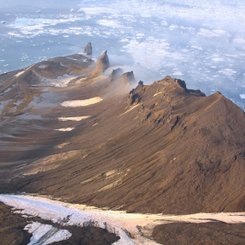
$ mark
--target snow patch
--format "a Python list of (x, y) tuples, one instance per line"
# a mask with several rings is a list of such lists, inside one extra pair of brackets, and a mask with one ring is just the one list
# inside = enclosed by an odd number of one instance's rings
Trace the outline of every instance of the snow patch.
[[(57, 201), (53, 201), (46, 198), (42, 198), (30, 196), (10, 195), (0, 195), (0, 200), (6, 204), (13, 207), (17, 209), (15, 212), (23, 214), (27, 214), (32, 216), (39, 217), (46, 220), (50, 220), (54, 223), (62, 223), (62, 220), (67, 220), (66, 224), (71, 226), (75, 225), (83, 227), (92, 225), (98, 227), (105, 229), (119, 236), (120, 236), (120, 240), (113, 244), (120, 245), (131, 245), (135, 244), (133, 240), (128, 235), (120, 225), (120, 222), (111, 220), (110, 210), (103, 215), (104, 210), (96, 210), (95, 208), (91, 207), (86, 208), (86, 206), (80, 205), (75, 205), (64, 203)], [(152, 244), (150, 243), (138, 243), (141, 244)], [(47, 227), (45, 227), (45, 231), (48, 231)], [(136, 231), (138, 229), (135, 227)]]
[(163, 94), (163, 92), (160, 92), (156, 93), (152, 96), (155, 97), (159, 95)]
[(52, 244), (52, 243), (61, 241), (68, 240), (72, 235), (69, 231), (64, 229), (60, 230), (59, 229), (52, 226), (53, 225), (42, 224), (38, 222), (34, 222), (29, 224), (24, 228), (29, 232), (27, 233), (31, 233), (32, 235), (30, 242), (29, 241), (28, 245), (35, 245), (39, 244), (44, 245)]
[(100, 102), (103, 100), (101, 97), (94, 97), (92, 98), (91, 98), (83, 100), (77, 100), (65, 101), (60, 104), (64, 107), (83, 107), (99, 103)]
[(119, 116), (120, 117), (128, 113), (138, 107), (140, 104), (136, 104), (138, 105), (135, 105), (130, 108)]
[(24, 70), (14, 75), (16, 77), (18, 77), (25, 73), (26, 70)]
[(73, 127), (67, 127), (69, 128), (64, 128), (54, 129), (57, 131), (64, 132), (68, 132), (73, 130), (75, 128)]
[(42, 64), (37, 67), (40, 69), (44, 69), (48, 68), (48, 65)]
[[(7, 205), (15, 208), (17, 213), (39, 217), (46, 220), (50, 220), (54, 223), (62, 224), (63, 220), (67, 220), (66, 225), (74, 226), (75, 225), (82, 227), (90, 225), (106, 229), (111, 232), (120, 236), (120, 240), (113, 244), (148, 244), (146, 245), (157, 244), (145, 237), (151, 236), (153, 230), (156, 225), (180, 222), (201, 223), (206, 223), (211, 221), (209, 220), (215, 220), (228, 223), (245, 223), (245, 212), (235, 213), (200, 213), (185, 215), (173, 215), (151, 214), (128, 213), (121, 211), (104, 210), (89, 206), (77, 204), (71, 204), (52, 200), (47, 198), (35, 196), (12, 195), (2, 194), (0, 197), (0, 201)], [(129, 232), (133, 238), (129, 237), (128, 234)]]
[(78, 116), (76, 117), (59, 117), (58, 120), (61, 121), (79, 121), (84, 120), (90, 118), (90, 116), (79, 116), (81, 117)]

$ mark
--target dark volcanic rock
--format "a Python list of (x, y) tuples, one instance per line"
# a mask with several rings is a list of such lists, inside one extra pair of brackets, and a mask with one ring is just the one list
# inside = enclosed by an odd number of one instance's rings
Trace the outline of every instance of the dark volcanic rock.
[(131, 105), (135, 103), (139, 103), (142, 97), (141, 96), (142, 91), (144, 91), (143, 86), (144, 88), (144, 85), (142, 81), (140, 81), (135, 89), (132, 89), (129, 94), (129, 104)]
[(199, 90), (188, 89), (186, 85), (185, 81), (179, 79), (175, 79), (176, 83), (181, 87), (182, 87), (187, 94), (198, 96), (205, 96), (205, 94)]
[(90, 41), (88, 44), (87, 42), (87, 44), (84, 48), (84, 53), (87, 55), (92, 55), (92, 45)]

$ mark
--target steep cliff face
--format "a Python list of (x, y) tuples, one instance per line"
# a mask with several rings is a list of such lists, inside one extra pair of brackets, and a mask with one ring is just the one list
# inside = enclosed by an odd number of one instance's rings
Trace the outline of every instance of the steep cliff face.
[[(104, 207), (131, 211), (155, 213), (161, 212), (178, 214), (200, 212), (235, 211), (245, 211), (245, 116), (242, 110), (218, 92), (210, 96), (206, 96), (201, 91), (188, 89), (184, 81), (168, 77), (149, 85), (145, 85), (140, 81), (137, 86), (132, 72), (124, 73), (120, 70), (116, 70), (108, 77), (103, 73), (110, 65), (108, 54), (104, 52), (95, 63), (87, 57), (81, 55), (69, 57), (63, 57), (35, 65), (20, 73), (15, 72), (0, 76), (2, 83), (0, 99), (2, 108), (1, 123), (0, 151), (1, 157), (1, 192), (11, 192), (24, 191), (52, 195), (69, 201)], [(50, 86), (50, 82), (64, 82), (64, 79), (71, 79), (63, 86)], [(17, 97), (24, 98), (25, 104), (17, 104)]]

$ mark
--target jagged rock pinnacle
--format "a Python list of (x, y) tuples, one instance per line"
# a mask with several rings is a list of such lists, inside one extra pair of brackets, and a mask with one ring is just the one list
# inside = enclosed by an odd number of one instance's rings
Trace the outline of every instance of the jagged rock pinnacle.
[(113, 70), (110, 75), (110, 81), (115, 81), (116, 80), (122, 75), (123, 71), (121, 68), (116, 68), (118, 69), (113, 69)]
[(138, 86), (142, 86), (140, 87), (144, 86), (144, 82), (140, 80), (138, 83)]
[(98, 58), (96, 62), (95, 67), (93, 72), (93, 76), (94, 76), (98, 75), (102, 73), (110, 66), (109, 59), (107, 53), (107, 51), (104, 51)]
[(174, 80), (178, 83), (177, 84), (185, 90), (187, 89), (185, 81), (184, 81), (180, 79), (178, 79)]
[(126, 72), (121, 75), (120, 78), (122, 80), (126, 83), (127, 83), (131, 84), (136, 82), (133, 71), (129, 71), (131, 72)]
[(87, 42), (87, 44), (84, 48), (84, 53), (87, 55), (92, 55), (92, 45), (90, 41), (88, 44)]
[(103, 71), (107, 69), (110, 65), (109, 58), (107, 54), (107, 50), (106, 50), (104, 51), (103, 51), (101, 55), (99, 57), (96, 63), (96, 65), (98, 65), (102, 67), (103, 69)]

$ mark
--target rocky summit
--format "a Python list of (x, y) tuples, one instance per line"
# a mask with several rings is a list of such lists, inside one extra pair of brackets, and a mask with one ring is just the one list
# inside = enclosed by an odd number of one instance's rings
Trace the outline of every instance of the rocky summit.
[[(141, 81), (137, 82), (132, 71), (128, 72), (115, 68), (108, 76), (104, 71), (110, 67), (108, 54), (105, 50), (96, 61), (87, 56), (92, 54), (92, 47), (89, 43), (85, 48), (84, 53), (50, 59), (33, 65), (21, 70), (5, 73), (0, 76), (0, 125), (1, 129), (0, 140), (0, 193), (34, 193), (40, 195), (51, 196), (67, 202), (131, 212), (157, 214), (155, 213), (180, 215), (204, 212), (208, 213), (219, 212), (245, 212), (245, 113), (231, 101), (218, 92), (208, 96), (198, 90), (189, 89), (184, 81), (168, 76), (147, 86)], [(165, 238), (161, 233), (165, 228), (160, 226), (152, 232), (156, 240), (161, 243)], [(25, 224), (22, 217), (10, 215), (12, 219)], [(175, 232), (177, 225), (172, 229), (166, 228), (171, 235)], [(109, 234), (112, 242), (119, 239)], [(185, 226), (189, 234), (193, 226)], [(0, 210), (8, 209), (4, 205)], [(24, 240), (29, 239), (26, 233)], [(239, 225), (238, 232), (243, 229)], [(4, 217), (4, 211), (0, 217)]]

